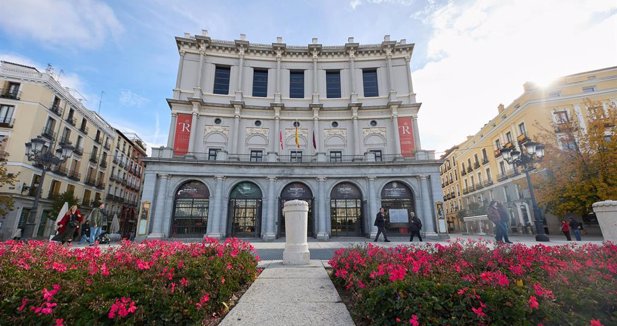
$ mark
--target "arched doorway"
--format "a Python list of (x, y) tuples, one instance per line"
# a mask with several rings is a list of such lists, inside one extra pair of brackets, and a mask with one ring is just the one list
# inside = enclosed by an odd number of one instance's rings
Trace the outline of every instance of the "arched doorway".
[(231, 192), (229, 204), (228, 235), (235, 237), (260, 237), (261, 229), (262, 192), (258, 186), (251, 182), (242, 182), (235, 186)]
[(307, 237), (314, 237), (314, 229), (313, 206), (313, 194), (309, 187), (303, 183), (299, 182), (293, 182), (284, 187), (281, 193), (279, 201), (279, 220), (278, 237), (282, 237), (285, 236), (285, 221), (283, 213), (284, 203), (290, 200), (302, 200), (307, 202), (309, 210), (308, 213), (308, 218)]
[(332, 191), (330, 204), (331, 210), (331, 236), (361, 236), (364, 234), (363, 221), (363, 211), (362, 194), (358, 187), (351, 183), (347, 182), (343, 182), (335, 186)]
[(176, 192), (174, 202), (174, 207), (172, 219), (171, 237), (201, 237), (207, 232), (207, 227), (209, 200), (209, 191), (204, 183), (197, 181), (190, 181), (181, 185)]
[[(382, 189), (381, 194), (381, 207), (385, 207), (389, 223), (388, 232), (390, 234), (408, 234), (409, 216), (409, 212), (413, 212), (417, 215), (415, 211), (413, 193), (404, 183), (397, 181), (387, 183)], [(417, 216), (421, 219), (423, 217)]]

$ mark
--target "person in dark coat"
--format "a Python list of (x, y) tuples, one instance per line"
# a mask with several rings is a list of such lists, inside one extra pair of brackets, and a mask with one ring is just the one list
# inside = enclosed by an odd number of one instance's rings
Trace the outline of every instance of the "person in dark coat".
[(569, 224), (571, 232), (574, 233), (574, 234), (576, 241), (581, 241), (581, 237), (582, 223), (581, 223), (573, 217), (571, 217), (570, 220)]
[(501, 202), (497, 202), (497, 208), (499, 212), (500, 218), (502, 237), (505, 243), (513, 243), (509, 240), (508, 233), (509, 228), (508, 226), (510, 222), (509, 216), (508, 212), (505, 207)]
[(385, 208), (381, 207), (379, 212), (377, 213), (374, 225), (378, 227), (378, 231), (376, 237), (374, 241), (377, 242), (380, 234), (383, 234), (384, 238), (384, 242), (390, 242), (387, 237), (385, 226), (386, 221), (385, 216)]
[(78, 209), (77, 205), (73, 205), (69, 210), (58, 223), (58, 234), (51, 239), (54, 241), (59, 241), (63, 244), (67, 242), (70, 244), (74, 238), (75, 232), (79, 230), (80, 226), (83, 222), (84, 218), (81, 213)]
[(570, 227), (567, 221), (563, 220), (561, 222), (561, 230), (562, 232), (565, 236), (567, 240), (567, 241), (571, 241), (570, 228)]
[(420, 229), (421, 231), (422, 225), (421, 221), (417, 216), (416, 217), (414, 212), (410, 212), (410, 224), (409, 228), (410, 232), (410, 242), (412, 242), (415, 234), (418, 238), (420, 242), (422, 242), (422, 238), (420, 234)]
[(511, 243), (508, 238), (507, 233), (507, 223), (508, 217), (504, 207), (496, 200), (491, 201), (487, 210), (487, 215), (489, 220), (493, 222), (495, 226), (495, 237), (497, 242), (502, 242)]

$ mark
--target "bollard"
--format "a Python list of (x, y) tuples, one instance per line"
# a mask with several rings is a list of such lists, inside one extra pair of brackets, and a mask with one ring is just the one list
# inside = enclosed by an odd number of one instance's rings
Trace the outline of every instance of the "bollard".
[(305, 265), (310, 263), (310, 254), (307, 241), (307, 233), (308, 203), (300, 200), (285, 201), (283, 212), (285, 220), (285, 224), (286, 242), (283, 254), (283, 264), (292, 265)]

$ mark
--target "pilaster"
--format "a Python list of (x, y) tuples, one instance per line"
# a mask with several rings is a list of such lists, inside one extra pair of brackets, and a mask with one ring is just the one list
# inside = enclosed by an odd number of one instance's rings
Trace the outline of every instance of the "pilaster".
[(326, 198), (326, 192), (325, 185), (326, 177), (317, 177), (318, 185), (318, 203), (319, 219), (317, 237), (318, 240), (329, 240), (329, 233), (327, 229)]

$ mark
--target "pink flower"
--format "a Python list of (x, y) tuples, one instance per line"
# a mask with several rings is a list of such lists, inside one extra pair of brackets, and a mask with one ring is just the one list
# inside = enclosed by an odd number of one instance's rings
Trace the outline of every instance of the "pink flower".
[(57, 262), (53, 262), (52, 267), (52, 269), (58, 272), (62, 273), (66, 271), (67, 269), (66, 265)]
[(418, 319), (417, 315), (415, 314), (413, 314), (409, 322), (410, 322), (410, 325), (414, 326), (418, 326), (420, 325)]
[(181, 285), (185, 287), (188, 285), (188, 281), (187, 279), (183, 277), (180, 282)]
[(64, 319), (56, 319), (55, 322), (55, 326), (64, 326)]
[(200, 302), (196, 303), (196, 305), (197, 309), (201, 309), (210, 299), (208, 292), (201, 297)]
[(109, 276), (110, 274), (106, 264), (104, 263), (103, 263), (100, 270), (101, 270), (101, 274), (104, 276)]
[(536, 309), (538, 309), (539, 305), (539, 304), (535, 296), (530, 296), (528, 303), (530, 308), (533, 310)]
[(22, 312), (25, 308), (28, 302), (28, 299), (27, 298), (23, 298), (22, 301), (22, 303), (18, 309), (19, 312)]
[(602, 324), (599, 320), (595, 319), (592, 319), (590, 322), (590, 326), (602, 326)]
[(390, 272), (389, 280), (392, 282), (405, 279), (404, 278), (406, 273), (406, 269), (402, 266), (399, 265), (399, 266), (394, 267)]
[[(115, 303), (112, 305), (108, 314), (108, 319), (113, 319), (118, 316), (123, 318), (127, 316), (131, 313), (134, 313), (137, 309), (134, 301), (128, 297), (123, 297), (120, 299), (116, 299)], [(127, 307), (128, 304), (128, 309)]]
[(479, 318), (488, 316), (483, 312), (483, 307), (476, 308), (472, 307), (472, 310)]

